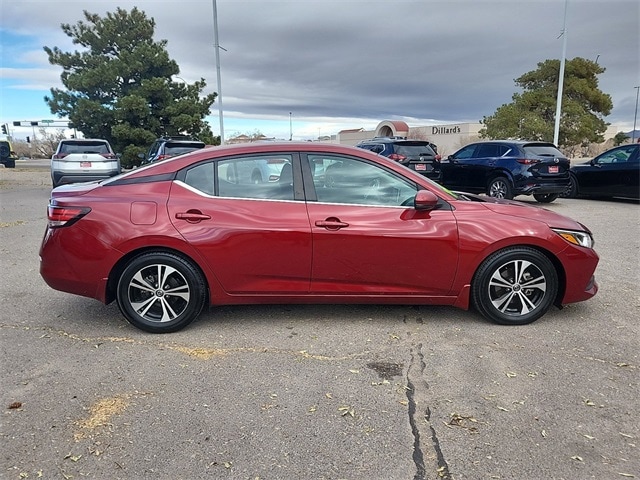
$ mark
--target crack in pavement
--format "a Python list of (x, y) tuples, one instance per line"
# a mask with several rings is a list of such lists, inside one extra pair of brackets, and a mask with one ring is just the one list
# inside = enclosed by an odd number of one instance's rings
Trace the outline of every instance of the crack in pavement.
[[(412, 480), (427, 480), (427, 470), (421, 440), (420, 429), (416, 420), (417, 405), (416, 396), (418, 394), (414, 383), (411, 378), (420, 378), (427, 389), (428, 385), (423, 376), (426, 365), (422, 351), (422, 344), (419, 344), (411, 349), (411, 360), (408, 367), (406, 376), (407, 384), (406, 394), (408, 402), (408, 407), (409, 421), (414, 439), (413, 450), (412, 457), (417, 470)], [(435, 429), (430, 421), (431, 411), (427, 406), (423, 418), (424, 418), (430, 430), (431, 436), (431, 440), (435, 453), (437, 461), (437, 474), (439, 478), (446, 480), (454, 480), (449, 471), (449, 467), (443, 455)]]

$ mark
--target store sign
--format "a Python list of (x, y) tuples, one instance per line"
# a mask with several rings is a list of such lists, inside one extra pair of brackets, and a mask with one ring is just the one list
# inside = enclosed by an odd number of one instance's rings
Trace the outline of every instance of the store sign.
[(432, 129), (432, 135), (458, 134), (460, 134), (461, 130), (460, 126), (455, 125), (457, 126), (433, 126)]

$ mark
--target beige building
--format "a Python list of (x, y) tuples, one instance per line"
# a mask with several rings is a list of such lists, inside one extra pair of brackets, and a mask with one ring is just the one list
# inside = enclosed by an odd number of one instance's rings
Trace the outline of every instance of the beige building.
[[(339, 131), (334, 142), (341, 144), (354, 146), (361, 141), (377, 137), (389, 137), (396, 136), (419, 140), (427, 140), (437, 145), (439, 154), (444, 156), (452, 154), (460, 148), (472, 142), (479, 140), (479, 132), (482, 127), (481, 123), (464, 123), (410, 127), (404, 121), (381, 121), (375, 130), (355, 129)], [(605, 141), (611, 139), (620, 131), (620, 127), (610, 126), (604, 134)]]
[(410, 139), (427, 140), (438, 146), (438, 152), (442, 155), (447, 155), (453, 153), (462, 146), (478, 139), (478, 132), (482, 125), (478, 123), (466, 123), (410, 127), (404, 121), (381, 121), (374, 131), (364, 129), (342, 130), (337, 135), (337, 143), (354, 146), (361, 141), (376, 137), (405, 137)]

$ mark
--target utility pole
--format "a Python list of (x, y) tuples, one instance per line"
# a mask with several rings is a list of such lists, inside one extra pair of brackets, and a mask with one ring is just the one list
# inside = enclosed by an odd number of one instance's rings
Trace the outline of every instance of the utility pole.
[(224, 133), (223, 116), (222, 95), (219, 50), (222, 48), (219, 44), (217, 16), (217, 4), (216, 0), (213, 0), (213, 11), (214, 33), (214, 45), (216, 62), (218, 97), (217, 96), (219, 114), (220, 136), (220, 144), (224, 146)]
[(565, 64), (567, 41), (567, 30), (566, 26), (567, 20), (568, 0), (565, 0), (565, 4), (564, 23), (562, 35), (563, 35), (563, 46), (561, 62), (559, 75), (558, 88), (556, 109), (555, 118), (554, 137), (553, 141), (554, 145), (558, 146), (561, 112), (562, 98), (564, 78)]
[(632, 135), (632, 143), (635, 143), (635, 137), (636, 125), (638, 106), (638, 97), (640, 93), (640, 86), (637, 86), (633, 88), (636, 89), (637, 93), (636, 94), (636, 103), (635, 108), (634, 119)]

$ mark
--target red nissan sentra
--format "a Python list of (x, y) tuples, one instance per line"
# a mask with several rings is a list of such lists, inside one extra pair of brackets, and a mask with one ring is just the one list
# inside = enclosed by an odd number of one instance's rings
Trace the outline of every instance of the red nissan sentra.
[[(452, 193), (402, 165), (362, 149), (331, 144), (286, 142), (249, 144), (202, 149), (98, 182), (61, 186), (52, 191), (48, 214), (48, 224), (40, 251), (42, 277), (52, 288), (109, 303), (115, 300), (129, 323), (148, 332), (177, 332), (197, 318), (205, 305), (313, 303), (427, 304), (474, 308), (492, 322), (518, 326), (538, 320), (550, 307), (587, 300), (598, 292), (594, 274), (598, 261), (590, 229), (575, 221), (542, 208), (511, 201)], [(258, 181), (258, 172), (270, 171)]]

